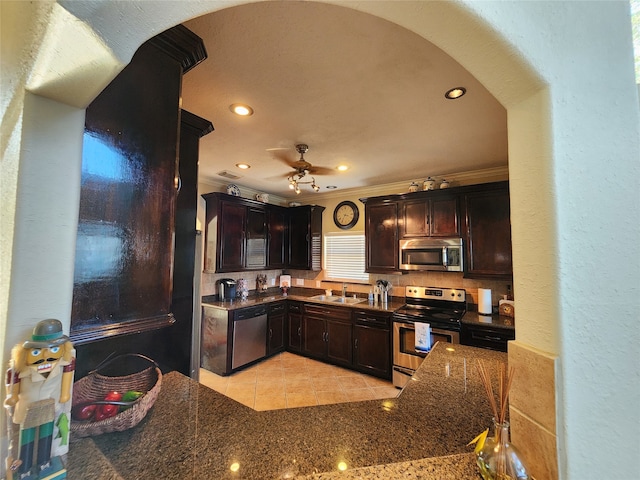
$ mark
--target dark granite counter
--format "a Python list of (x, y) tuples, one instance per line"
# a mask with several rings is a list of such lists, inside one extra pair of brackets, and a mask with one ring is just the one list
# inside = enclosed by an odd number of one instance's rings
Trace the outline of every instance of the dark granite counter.
[(514, 318), (501, 315), (482, 315), (475, 311), (467, 311), (461, 320), (463, 324), (475, 325), (500, 328), (510, 330), (515, 330), (515, 323)]
[[(477, 359), (485, 360), (495, 379), (495, 361), (507, 362), (506, 354), (477, 348), (439, 343), (433, 349), (398, 398), (279, 410), (257, 412), (176, 372), (165, 375), (161, 392), (155, 405), (140, 424), (130, 430), (81, 439), (72, 438), (68, 460), (69, 479), (114, 479), (187, 478), (225, 479), (330, 478), (338, 474), (343, 478), (384, 478), (413, 473), (413, 478), (436, 479), (479, 479), (468, 442), (491, 424), (490, 408), (475, 365)], [(341, 464), (347, 466), (348, 472), (337, 472)]]
[(201, 305), (226, 310), (232, 310), (285, 300), (290, 300), (311, 303), (330, 305), (346, 308), (353, 308), (392, 313), (405, 304), (404, 297), (392, 297), (388, 303), (384, 304), (380, 302), (376, 303), (369, 303), (366, 299), (361, 302), (347, 305), (335, 302), (311, 299), (310, 297), (317, 294), (310, 295), (300, 293), (298, 294), (291, 293), (285, 296), (281, 294), (258, 296), (252, 296), (244, 300), (239, 299), (220, 301), (204, 299)]

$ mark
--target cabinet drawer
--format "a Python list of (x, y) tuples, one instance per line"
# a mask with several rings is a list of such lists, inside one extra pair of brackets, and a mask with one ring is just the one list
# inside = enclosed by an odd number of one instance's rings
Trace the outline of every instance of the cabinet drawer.
[(354, 320), (356, 324), (369, 326), (379, 328), (389, 329), (391, 321), (391, 316), (386, 314), (378, 314), (371, 312), (363, 310), (356, 310), (354, 313)]
[(283, 303), (271, 304), (270, 303), (268, 310), (270, 315), (271, 314), (278, 314), (283, 313), (285, 312), (286, 306), (284, 302)]
[(351, 313), (350, 309), (346, 308), (338, 307), (330, 307), (322, 305), (310, 304), (304, 304), (304, 311), (306, 315), (320, 316), (329, 320), (341, 320), (351, 322)]
[(291, 313), (302, 313), (302, 305), (298, 303), (296, 303), (290, 302), (288, 306), (288, 311)]

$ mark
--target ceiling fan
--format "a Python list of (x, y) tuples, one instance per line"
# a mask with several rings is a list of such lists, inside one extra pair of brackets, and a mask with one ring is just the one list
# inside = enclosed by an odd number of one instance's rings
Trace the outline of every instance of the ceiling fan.
[(296, 171), (293, 173), (287, 174), (287, 179), (289, 182), (289, 188), (293, 190), (298, 194), (302, 193), (299, 186), (305, 184), (310, 184), (311, 188), (316, 192), (320, 190), (320, 188), (315, 181), (315, 177), (312, 176), (310, 181), (301, 181), (307, 175), (327, 175), (335, 173), (334, 169), (323, 167), (316, 167), (304, 159), (304, 155), (309, 149), (308, 145), (304, 144), (297, 144), (295, 147), (297, 152), (300, 154), (300, 158), (296, 162), (284, 157), (277, 157)]

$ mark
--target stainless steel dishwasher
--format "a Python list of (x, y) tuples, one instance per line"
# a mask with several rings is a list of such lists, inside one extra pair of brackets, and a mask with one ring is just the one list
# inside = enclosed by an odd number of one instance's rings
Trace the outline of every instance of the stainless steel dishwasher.
[(262, 358), (266, 356), (267, 334), (267, 311), (266, 306), (260, 306), (240, 309), (236, 312), (234, 317), (233, 326), (232, 363), (231, 368), (234, 370), (254, 361)]

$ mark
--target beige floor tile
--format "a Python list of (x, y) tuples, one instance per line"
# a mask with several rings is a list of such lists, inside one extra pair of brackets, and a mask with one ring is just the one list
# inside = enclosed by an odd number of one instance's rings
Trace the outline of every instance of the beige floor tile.
[(284, 381), (277, 381), (279, 382), (265, 383), (257, 383), (255, 391), (256, 397), (265, 396), (271, 396), (275, 395), (280, 394), (284, 397), (285, 389), (285, 385)]
[(345, 394), (349, 401), (354, 401), (373, 400), (375, 399), (374, 395), (370, 388), (366, 388), (345, 390)]
[(287, 407), (285, 394), (283, 393), (280, 395), (274, 395), (256, 396), (254, 410), (262, 411), (279, 409), (283, 409)]
[(234, 384), (253, 383), (255, 384), (257, 376), (256, 371), (250, 370), (245, 370), (243, 371), (237, 372), (229, 376), (229, 383), (230, 385)]
[(289, 352), (284, 352), (230, 376), (223, 376), (201, 369), (200, 376), (201, 383), (247, 406), (260, 411), (356, 401), (393, 398), (400, 392), (390, 382), (293, 354)]
[(295, 393), (287, 394), (286, 397), (287, 408), (303, 407), (308, 406), (313, 406), (317, 405), (317, 400), (315, 394), (312, 392), (305, 393)]
[(346, 390), (361, 389), (368, 388), (368, 385), (362, 377), (354, 376), (344, 376), (340, 377), (337, 377), (338, 383), (342, 388)]
[(369, 387), (373, 393), (375, 399), (380, 399), (395, 398), (399, 395), (400, 390), (393, 386), (383, 386), (379, 387)]
[(285, 382), (285, 391), (287, 394), (291, 393), (295, 394), (309, 392), (314, 393), (314, 388), (312, 383), (309, 379), (306, 378), (302, 379), (295, 379), (291, 380), (287, 379)]
[(284, 374), (285, 381), (290, 382), (288, 381), (307, 379), (307, 380), (310, 378), (307, 372), (303, 370), (301, 371), (294, 369), (289, 370), (285, 369)]
[(319, 406), (320, 405), (349, 402), (348, 398), (345, 392), (333, 390), (327, 391), (316, 391), (316, 395)]
[(317, 391), (327, 391), (331, 390), (340, 391), (343, 389), (338, 382), (337, 377), (330, 376), (328, 377), (324, 377), (311, 377), (311, 383), (313, 384), (313, 388)]

